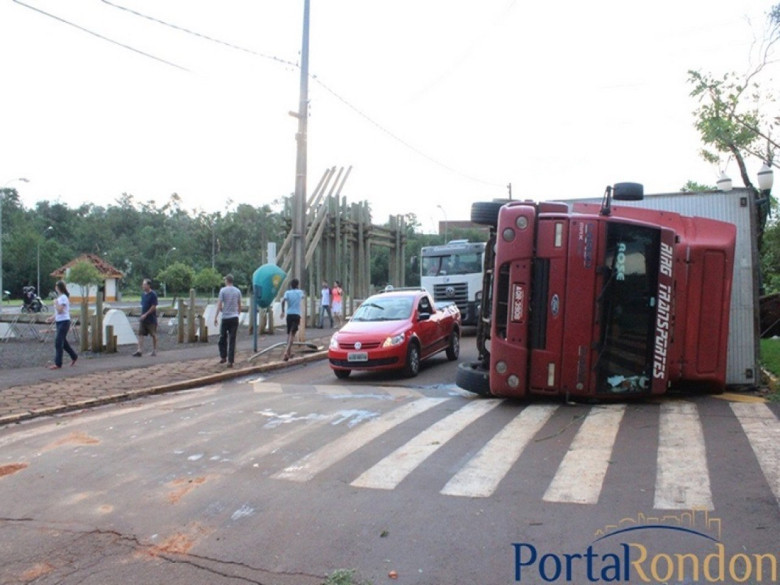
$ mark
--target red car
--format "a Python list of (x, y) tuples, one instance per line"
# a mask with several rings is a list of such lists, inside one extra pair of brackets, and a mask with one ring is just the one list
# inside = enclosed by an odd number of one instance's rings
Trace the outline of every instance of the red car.
[(353, 369), (372, 371), (402, 369), (407, 376), (412, 377), (418, 374), (421, 361), (445, 350), (448, 360), (455, 361), (459, 354), (461, 319), (460, 311), (454, 303), (446, 303), (437, 307), (426, 289), (395, 289), (372, 296), (364, 301), (347, 324), (334, 334), (331, 340), (328, 354), (330, 365), (337, 377), (342, 379), (348, 377)]

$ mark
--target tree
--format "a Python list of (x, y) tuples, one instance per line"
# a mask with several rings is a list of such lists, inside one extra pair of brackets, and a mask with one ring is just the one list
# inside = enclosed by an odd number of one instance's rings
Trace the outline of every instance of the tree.
[(175, 293), (187, 293), (192, 285), (194, 274), (193, 268), (181, 262), (176, 262), (157, 274), (157, 280), (165, 284), (166, 289), (168, 288)]
[[(98, 286), (103, 280), (102, 276), (96, 267), (91, 263), (87, 261), (79, 261), (69, 270), (66, 278), (67, 282), (75, 283), (87, 291), (90, 286)], [(88, 293), (82, 296), (88, 296)]]
[(690, 192), (695, 193), (709, 191), (713, 191), (717, 190), (717, 186), (712, 186), (701, 184), (694, 181), (690, 180), (681, 188), (681, 192)]
[(196, 274), (194, 276), (192, 280), (192, 286), (197, 290), (204, 291), (204, 292), (212, 290), (220, 286), (222, 282), (222, 277), (218, 271), (210, 267), (205, 267)]
[(752, 183), (745, 160), (748, 155), (764, 161), (768, 166), (778, 166), (773, 157), (778, 144), (772, 137), (772, 131), (780, 119), (775, 115), (767, 115), (766, 105), (772, 97), (761, 90), (758, 80), (761, 74), (772, 61), (772, 54), (776, 44), (780, 41), (780, 2), (769, 13), (763, 38), (756, 48), (758, 60), (756, 65), (743, 75), (730, 72), (719, 76), (694, 70), (689, 71), (689, 81), (693, 87), (690, 95), (698, 100), (700, 106), (694, 111), (695, 125), (705, 146), (700, 153), (708, 162), (719, 163), (721, 155), (727, 155), (735, 160), (744, 186), (753, 191), (757, 200), (758, 238), (759, 249), (762, 249), (763, 232), (771, 207), (771, 199), (762, 196)]

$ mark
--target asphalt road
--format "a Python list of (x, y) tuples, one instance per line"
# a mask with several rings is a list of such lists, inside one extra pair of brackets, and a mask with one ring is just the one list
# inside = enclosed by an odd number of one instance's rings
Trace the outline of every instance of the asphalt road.
[[(724, 583), (738, 582), (751, 570), (750, 583), (770, 582), (768, 553), (780, 563), (780, 430), (778, 405), (736, 401), (737, 397), (684, 397), (624, 405), (564, 404), (558, 401), (515, 402), (478, 399), (453, 387), (455, 365), (442, 356), (428, 362), (416, 379), (358, 373), (345, 382), (335, 379), (325, 361), (279, 371), (264, 378), (251, 378), (0, 429), (0, 583), (209, 583), (316, 584), (337, 569), (352, 569), (372, 583), (469, 584), (628, 582), (693, 582), (693, 566)], [(473, 359), (473, 344), (465, 338), (461, 359)]]

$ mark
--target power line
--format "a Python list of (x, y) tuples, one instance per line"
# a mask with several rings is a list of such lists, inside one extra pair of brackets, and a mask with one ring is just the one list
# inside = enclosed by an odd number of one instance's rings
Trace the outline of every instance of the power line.
[(21, 0), (12, 0), (16, 3), (24, 7), (37, 12), (58, 21), (73, 27), (81, 31), (118, 46), (173, 67), (189, 72), (189, 70), (184, 67), (172, 62), (153, 55), (117, 41), (91, 30), (60, 17), (20, 1)]
[[(504, 186), (504, 182), (487, 181), (462, 172), (436, 159), (408, 142), (382, 125), (323, 82), (315, 75), (309, 75), (310, 78), (347, 107), (381, 131), (416, 154), (446, 170), (469, 180), (491, 186)], [(132, 9), (108, 0), (100, 0), (105, 4), (156, 23), (199, 38), (217, 44), (292, 67), (299, 68), (299, 64), (276, 56), (246, 48), (236, 44), (221, 40)], [(511, 4), (505, 9), (506, 13), (514, 4), (516, 0), (512, 0)]]
[(281, 63), (288, 66), (299, 67), (299, 65), (288, 60), (264, 53), (259, 52), (197, 32), (137, 11), (121, 5), (105, 0), (100, 0), (105, 4), (137, 16), (176, 30), (186, 33), (211, 42), (253, 55)]
[(418, 155), (439, 166), (449, 171), (469, 180), (491, 186), (499, 186), (503, 187), (503, 183), (485, 180), (466, 174), (434, 158), (406, 141), (374, 120), (332, 89), (322, 82), (315, 76), (313, 76), (314, 81), (353, 111), (383, 132), (398, 142)]

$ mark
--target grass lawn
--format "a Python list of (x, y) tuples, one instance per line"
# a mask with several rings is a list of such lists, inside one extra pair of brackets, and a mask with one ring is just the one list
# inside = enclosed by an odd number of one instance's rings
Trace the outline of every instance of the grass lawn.
[[(760, 339), (761, 355), (761, 363), (763, 367), (779, 380), (780, 378), (780, 339), (775, 338), (773, 339)], [(769, 385), (772, 391), (769, 396), (769, 400), (780, 401), (780, 384)]]

